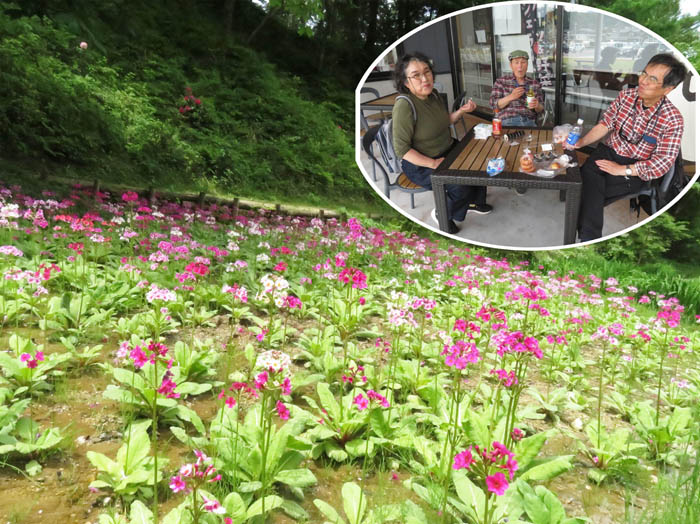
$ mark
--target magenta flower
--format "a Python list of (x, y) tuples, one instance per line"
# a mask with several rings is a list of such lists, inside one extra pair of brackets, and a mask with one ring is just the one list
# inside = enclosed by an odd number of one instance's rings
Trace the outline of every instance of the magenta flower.
[(169, 486), (171, 490), (175, 493), (182, 491), (186, 491), (187, 487), (185, 482), (179, 475), (177, 476), (171, 477), (171, 480)]
[(125, 191), (127, 192), (123, 193), (121, 197), (124, 202), (134, 202), (138, 201), (139, 198), (137, 193), (133, 191)]
[(176, 384), (172, 379), (172, 375), (171, 371), (167, 371), (163, 377), (161, 384), (157, 391), (158, 393), (163, 395), (167, 398), (179, 398), (180, 394), (175, 392)]
[(206, 496), (202, 495), (203, 502), (203, 509), (206, 511), (217, 514), (224, 514), (226, 511), (224, 507), (215, 499), (208, 499)]
[(457, 454), (454, 459), (453, 468), (454, 470), (465, 469), (469, 469), (471, 465), (475, 463), (474, 459), (471, 452), (471, 445), (468, 449)]
[(378, 393), (373, 390), (369, 390), (366, 395), (372, 400), (379, 402), (382, 407), (386, 408), (390, 407), (390, 405), (387, 399), (382, 395)]
[(358, 411), (362, 411), (368, 408), (369, 404), (369, 399), (365, 398), (361, 393), (354, 397), (353, 402), (356, 406), (358, 410)]
[(269, 378), (268, 374), (265, 370), (256, 376), (254, 386), (257, 390), (260, 390), (264, 388)]
[(285, 377), (285, 378), (282, 382), (281, 386), (283, 395), (290, 395), (292, 390), (291, 385), (291, 381), (289, 377)]
[(278, 415), (281, 420), (288, 420), (290, 416), (290, 412), (288, 408), (280, 401), (278, 400), (276, 404), (276, 407)]
[(509, 484), (502, 472), (499, 472), (492, 475), (486, 477), (486, 485), (489, 491), (499, 496), (503, 495), (509, 486)]
[(514, 474), (518, 469), (518, 463), (511, 457), (510, 456), (507, 460), (505, 465), (499, 466), (502, 468), (508, 470), (510, 479), (511, 482), (513, 480)]

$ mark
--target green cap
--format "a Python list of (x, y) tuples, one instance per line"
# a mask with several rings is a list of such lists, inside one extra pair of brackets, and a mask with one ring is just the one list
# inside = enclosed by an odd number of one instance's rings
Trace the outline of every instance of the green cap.
[(515, 50), (510, 53), (508, 57), (509, 61), (514, 59), (517, 58), (522, 58), (529, 59), (529, 55), (527, 51), (521, 50)]

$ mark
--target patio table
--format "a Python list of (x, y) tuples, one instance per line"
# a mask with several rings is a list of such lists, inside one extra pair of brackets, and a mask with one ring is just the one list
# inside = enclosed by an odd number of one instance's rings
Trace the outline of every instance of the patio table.
[(378, 98), (376, 98), (366, 102), (362, 102), (360, 105), (362, 110), (385, 110), (392, 111), (396, 98), (400, 94), (397, 92)]
[[(434, 172), (431, 178), (434, 194), (437, 219), (441, 230), (447, 232), (447, 202), (445, 185), (452, 184), (522, 188), (532, 188), (560, 190), (560, 200), (565, 200), (563, 232), (563, 244), (573, 244), (575, 240), (577, 219), (581, 195), (581, 178), (578, 166), (567, 168), (566, 173), (550, 178), (544, 178), (519, 171), (519, 160), (524, 148), (528, 147), (534, 153), (541, 152), (541, 144), (552, 143), (552, 130), (535, 128), (504, 128), (503, 133), (511, 133), (522, 130), (526, 135), (516, 139), (521, 144), (512, 145), (500, 138), (475, 139), (473, 128), (457, 145)], [(485, 172), (489, 158), (503, 156), (506, 164), (503, 172), (491, 177)], [(555, 144), (554, 149), (559, 156), (564, 152), (561, 144)], [(532, 139), (529, 143), (526, 139), (528, 132), (532, 132)], [(499, 225), (494, 221), (494, 228)]]

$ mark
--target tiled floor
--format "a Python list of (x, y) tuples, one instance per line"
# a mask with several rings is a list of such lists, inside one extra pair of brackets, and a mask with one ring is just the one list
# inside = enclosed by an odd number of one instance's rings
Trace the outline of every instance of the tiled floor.
[[(494, 211), (487, 215), (479, 215), (469, 214), (464, 222), (458, 225), (461, 231), (453, 237), (477, 244), (516, 249), (559, 247), (563, 240), (564, 202), (559, 202), (559, 191), (530, 189), (523, 195), (519, 195), (512, 189), (496, 187), (488, 187), (487, 202), (494, 207)], [(434, 203), (432, 191), (415, 194), (415, 208), (410, 210), (410, 194), (395, 189), (391, 194), (390, 204), (399, 212), (435, 231), (439, 231), (437, 225), (430, 216)], [(623, 199), (612, 204), (605, 208), (604, 236), (623, 230), (636, 224), (648, 216), (642, 211), (639, 218), (629, 210), (629, 199)], [(384, 195), (384, 184), (381, 179), (376, 182), (372, 181), (372, 170), (369, 158), (363, 152), (361, 156), (363, 174), (376, 191)]]

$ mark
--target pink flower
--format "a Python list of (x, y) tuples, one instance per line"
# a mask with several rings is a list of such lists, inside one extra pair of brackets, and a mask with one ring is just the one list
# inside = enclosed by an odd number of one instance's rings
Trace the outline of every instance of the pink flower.
[(503, 495), (509, 486), (509, 484), (502, 472), (497, 473), (486, 477), (486, 485), (489, 491), (499, 496)]
[(362, 411), (368, 408), (369, 403), (369, 399), (365, 398), (361, 393), (354, 397), (353, 402), (356, 406), (358, 410), (358, 411)]
[(359, 297), (358, 301), (360, 305), (365, 305), (366, 301), (365, 297)]
[(471, 451), (471, 446), (466, 450), (457, 454), (454, 459), (453, 468), (454, 470), (465, 469), (469, 469), (472, 464), (475, 463)]
[(221, 505), (217, 500), (213, 499), (208, 499), (206, 496), (202, 495), (202, 498), (204, 502), (203, 507), (204, 510), (213, 513), (218, 514), (222, 514), (226, 512), (225, 508), (221, 506)]
[(283, 380), (281, 388), (282, 388), (282, 393), (285, 395), (290, 395), (292, 390), (291, 387), (291, 381), (288, 376), (284, 378), (286, 379)]
[(31, 354), (27, 353), (22, 353), (20, 357), (20, 361), (22, 362), (26, 362), (32, 359), (32, 358)]
[(88, 46), (87, 42), (83, 41), (81, 41), (79, 45), (79, 47), (81, 50), (85, 50), (89, 47)]
[(123, 193), (121, 197), (124, 202), (133, 202), (138, 201), (138, 197), (139, 198), (137, 193), (133, 191), (125, 191), (127, 192)]
[(511, 437), (514, 442), (518, 442), (519, 441), (524, 437), (524, 433), (518, 428), (514, 428), (511, 433)]
[(290, 412), (288, 408), (280, 401), (277, 401), (276, 406), (277, 411), (278, 415), (281, 420), (288, 420), (290, 416)]
[(178, 476), (171, 477), (171, 481), (169, 486), (174, 493), (186, 490), (186, 484), (182, 478), (178, 474)]
[(236, 402), (234, 398), (232, 397), (227, 397), (225, 401), (225, 405), (229, 408), (233, 408), (236, 404)]
[(510, 479), (511, 482), (513, 480), (514, 474), (518, 469), (518, 463), (511, 457), (510, 456), (507, 460), (505, 465), (499, 466), (502, 468), (508, 470)]
[(268, 380), (268, 374), (265, 370), (256, 376), (255, 381), (254, 387), (259, 390), (263, 389), (265, 386)]

